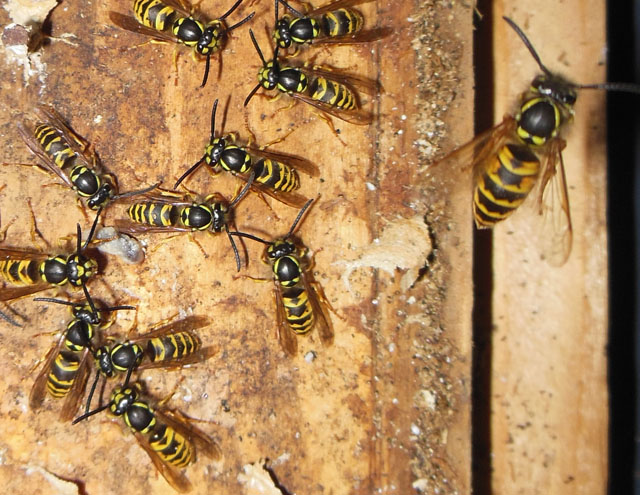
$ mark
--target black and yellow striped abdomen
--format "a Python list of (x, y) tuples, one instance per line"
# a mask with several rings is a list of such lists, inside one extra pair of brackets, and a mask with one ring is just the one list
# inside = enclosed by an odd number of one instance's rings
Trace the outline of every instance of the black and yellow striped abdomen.
[(32, 260), (16, 260), (7, 259), (0, 261), (0, 274), (5, 281), (14, 285), (32, 285), (40, 281), (40, 262)]
[(80, 364), (80, 357), (79, 353), (62, 350), (56, 357), (48, 376), (47, 385), (47, 389), (52, 397), (57, 398), (62, 398), (66, 396), (72, 387), (77, 376)]
[(149, 359), (153, 362), (175, 360), (183, 358), (196, 352), (202, 346), (198, 338), (188, 332), (179, 332), (167, 335), (160, 337), (150, 339), (147, 345), (146, 353)]
[(345, 85), (330, 80), (323, 77), (318, 77), (308, 86), (308, 93), (313, 100), (322, 102), (334, 107), (346, 110), (356, 109), (357, 105), (355, 94)]
[(528, 146), (520, 144), (508, 143), (501, 148), (496, 155), (489, 158), (483, 171), (478, 177), (474, 192), (474, 214), (476, 225), (480, 228), (492, 227), (498, 222), (508, 217), (521, 205), (536, 183), (540, 170), (540, 160)]
[(172, 29), (177, 16), (176, 11), (170, 6), (166, 5), (160, 0), (135, 0), (133, 8), (136, 19), (143, 25), (159, 31), (166, 31)]
[(76, 153), (71, 148), (62, 135), (58, 131), (48, 124), (41, 123), (37, 125), (34, 130), (34, 135), (43, 150), (51, 159), (56, 165), (62, 169), (72, 164), (76, 157)]
[(282, 289), (282, 297), (287, 321), (292, 330), (297, 334), (304, 334), (311, 330), (315, 320), (313, 311), (307, 291), (299, 283), (298, 286), (291, 287)]
[(349, 34), (354, 34), (361, 30), (364, 22), (363, 16), (357, 11), (345, 8), (341, 8), (334, 11), (329, 12), (322, 15), (321, 24), (322, 30), (325, 36), (334, 37), (343, 36)]
[(179, 221), (180, 213), (180, 209), (173, 205), (160, 203), (146, 202), (132, 204), (128, 209), (127, 212), (131, 220), (137, 223), (154, 226), (158, 226), (163, 227), (176, 225)]
[(149, 439), (149, 445), (165, 462), (180, 468), (185, 467), (195, 460), (195, 454), (193, 446), (184, 436), (171, 427), (164, 424), (157, 423)]
[(297, 171), (291, 167), (285, 164), (269, 159), (263, 158), (254, 164), (255, 176), (255, 181), (274, 189), (285, 192), (294, 191), (300, 187), (299, 177)]

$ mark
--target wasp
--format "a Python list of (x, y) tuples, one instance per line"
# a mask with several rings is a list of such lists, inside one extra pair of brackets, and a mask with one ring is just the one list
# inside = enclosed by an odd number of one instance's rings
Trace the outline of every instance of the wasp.
[(81, 239), (82, 235), (80, 225), (77, 225), (77, 247), (74, 253), (67, 255), (63, 254), (51, 255), (35, 250), (28, 250), (0, 247), (0, 278), (4, 280), (6, 286), (0, 287), (0, 301), (7, 301), (19, 298), (53, 287), (60, 287), (68, 284), (75, 287), (82, 287), (86, 294), (86, 282), (98, 273), (98, 263), (93, 259), (88, 257), (83, 253), (93, 237), (97, 223), (98, 218), (97, 214), (84, 246)]
[(205, 71), (201, 87), (205, 86), (208, 78), (211, 54), (221, 50), (229, 33), (252, 19), (255, 11), (231, 27), (227, 27), (224, 21), (230, 15), (239, 7), (243, 0), (237, 0), (227, 12), (217, 19), (210, 21), (204, 21), (195, 17), (176, 1), (172, 0), (134, 0), (133, 8), (135, 19), (113, 11), (108, 14), (112, 22), (123, 29), (148, 36), (156, 40), (179, 43), (194, 49), (193, 53), (206, 57)]
[(290, 206), (299, 207), (306, 202), (306, 198), (295, 192), (300, 186), (300, 180), (297, 171), (302, 171), (311, 176), (319, 176), (319, 170), (317, 166), (308, 160), (291, 155), (272, 152), (265, 149), (237, 145), (235, 135), (230, 133), (216, 138), (215, 127), (215, 120), (218, 102), (217, 98), (212, 107), (210, 141), (205, 150), (204, 155), (179, 178), (174, 187), (176, 188), (204, 162), (216, 173), (221, 170), (231, 173), (250, 183), (252, 189), (270, 196)]
[(92, 398), (101, 375), (107, 378), (112, 378), (118, 373), (124, 373), (130, 370), (140, 370), (156, 368), (181, 368), (186, 365), (198, 363), (210, 358), (217, 352), (217, 348), (211, 346), (203, 347), (201, 340), (194, 331), (209, 324), (211, 320), (202, 316), (189, 316), (176, 321), (165, 320), (153, 326), (148, 332), (122, 342), (115, 342), (111, 346), (103, 345), (94, 351), (94, 356), (97, 369), (96, 375), (87, 400), (86, 411), (89, 411)]
[(133, 235), (145, 233), (155, 233), (209, 231), (214, 234), (226, 232), (234, 253), (238, 272), (241, 267), (240, 255), (233, 239), (229, 234), (229, 224), (233, 222), (233, 208), (247, 193), (252, 183), (251, 179), (232, 202), (228, 203), (220, 194), (216, 193), (209, 195), (202, 201), (195, 201), (188, 195), (164, 194), (146, 195), (145, 201), (132, 203), (127, 211), (130, 220), (116, 220), (116, 226), (122, 232)]
[(36, 121), (32, 124), (26, 121), (18, 124), (19, 133), (29, 149), (40, 161), (37, 167), (60, 178), (63, 183), (75, 190), (79, 197), (85, 200), (88, 207), (99, 212), (110, 202), (120, 199), (145, 193), (155, 188), (158, 184), (142, 190), (118, 194), (115, 177), (110, 174), (98, 173), (99, 161), (94, 152), (89, 153), (89, 146), (86, 140), (74, 132), (64, 121), (54, 108), (39, 104), (35, 111)]
[(30, 406), (33, 410), (40, 408), (47, 394), (56, 399), (65, 399), (60, 415), (61, 421), (70, 421), (74, 416), (78, 408), (79, 402), (84, 392), (86, 383), (90, 370), (91, 356), (94, 352), (92, 342), (98, 329), (103, 330), (112, 324), (113, 320), (103, 321), (99, 313), (136, 309), (132, 306), (120, 306), (96, 308), (88, 292), (85, 292), (86, 302), (75, 303), (51, 298), (35, 298), (35, 300), (66, 305), (70, 306), (73, 317), (55, 345), (51, 348), (43, 359), (44, 363), (40, 372), (37, 376), (31, 391), (29, 400)]
[(122, 417), (125, 423), (131, 430), (140, 445), (148, 455), (156, 468), (173, 488), (181, 493), (191, 490), (191, 483), (181, 469), (196, 461), (196, 450), (214, 460), (220, 458), (221, 452), (216, 443), (203, 432), (191, 424), (182, 413), (161, 408), (155, 408), (142, 397), (140, 384), (129, 385), (130, 368), (124, 384), (114, 389), (110, 398), (110, 402), (77, 418), (72, 422), (75, 424), (107, 409), (115, 416)]
[(568, 194), (562, 152), (567, 143), (559, 136), (566, 125), (573, 118), (578, 89), (597, 89), (626, 91), (639, 93), (640, 87), (615, 83), (582, 85), (571, 82), (546, 68), (526, 35), (510, 18), (503, 18), (522, 40), (542, 72), (533, 80), (529, 89), (523, 94), (516, 115), (506, 115), (501, 123), (479, 135), (444, 158), (439, 163), (451, 161), (463, 163), (463, 170), (471, 169), (474, 175), (473, 212), (477, 229), (491, 228), (514, 213), (531, 193), (535, 201), (535, 212), (541, 225), (538, 233), (544, 258), (553, 265), (563, 265), (570, 255), (572, 242), (572, 228)]
[(245, 100), (244, 105), (246, 107), (251, 99), (261, 87), (267, 90), (277, 90), (318, 109), (325, 118), (327, 114), (353, 124), (362, 125), (369, 125), (373, 119), (373, 113), (361, 109), (357, 90), (370, 95), (376, 95), (380, 90), (380, 85), (376, 81), (344, 73), (337, 70), (324, 70), (318, 67), (307, 67), (285, 66), (281, 65), (278, 59), (278, 53), (280, 46), (276, 45), (272, 61), (267, 62), (259, 46), (251, 29), (250, 35), (255, 48), (263, 64), (258, 73), (258, 83), (251, 91)]
[[(339, 0), (313, 10), (305, 14), (296, 10), (289, 4), (283, 0), (275, 0), (275, 16), (276, 22), (273, 37), (276, 45), (285, 50), (295, 44), (300, 45), (311, 43), (342, 44), (360, 44), (379, 40), (391, 34), (391, 28), (380, 28), (369, 30), (363, 30), (364, 19), (361, 13), (350, 7), (372, 0)], [(279, 18), (278, 13), (278, 6), (279, 2), (294, 15), (293, 16), (286, 14)]]
[(331, 321), (324, 307), (328, 302), (320, 285), (314, 280), (311, 272), (312, 262), (307, 259), (308, 248), (290, 239), (298, 224), (313, 201), (309, 200), (301, 209), (288, 232), (285, 236), (270, 242), (250, 234), (239, 232), (232, 232), (231, 234), (255, 240), (267, 246), (263, 253), (263, 261), (272, 267), (277, 316), (278, 339), (284, 351), (293, 357), (297, 351), (297, 342), (296, 335), (305, 335), (315, 326), (324, 345), (333, 344), (334, 333)]

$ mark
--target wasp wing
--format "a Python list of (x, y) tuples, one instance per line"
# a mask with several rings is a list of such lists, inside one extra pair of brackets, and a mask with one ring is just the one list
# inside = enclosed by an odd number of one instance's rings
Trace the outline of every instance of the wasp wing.
[(296, 355), (297, 351), (297, 338), (295, 334), (290, 328), (286, 318), (284, 303), (282, 295), (282, 289), (278, 281), (274, 279), (274, 290), (276, 307), (277, 323), (277, 335), (279, 343), (286, 354), (292, 357)]
[(36, 138), (33, 131), (28, 131), (26, 123), (17, 123), (18, 130), (23, 140), (31, 152), (39, 159), (39, 163), (35, 165), (40, 169), (58, 176), (68, 187), (73, 187), (71, 180), (65, 171), (61, 167), (57, 166), (53, 160), (42, 148), (39, 141)]
[(91, 355), (86, 347), (85, 348), (80, 359), (78, 369), (72, 386), (64, 402), (60, 415), (61, 421), (68, 422), (73, 420), (77, 411), (86, 387), (86, 383), (90, 372), (90, 367)]
[(42, 406), (47, 390), (48, 379), (54, 362), (66, 340), (66, 332), (63, 332), (60, 336), (57, 343), (51, 347), (45, 356), (44, 361), (41, 365), (41, 369), (36, 378), (32, 387), (29, 397), (29, 405), (32, 410), (37, 410)]
[(157, 452), (153, 450), (149, 443), (148, 436), (134, 430), (134, 435), (140, 446), (146, 451), (155, 467), (172, 487), (178, 492), (183, 493), (190, 491), (192, 487), (191, 483), (183, 472), (176, 467), (167, 463), (161, 458)]
[(155, 411), (159, 421), (164, 423), (172, 428), (182, 435), (196, 446), (198, 452), (213, 460), (217, 460), (222, 456), (221, 451), (216, 442), (205, 433), (191, 423), (192, 420), (178, 411), (165, 409)]
[(302, 272), (302, 281), (307, 292), (309, 302), (311, 303), (315, 317), (315, 325), (321, 340), (324, 345), (328, 346), (332, 344), (334, 339), (334, 330), (329, 316), (326, 310), (325, 303), (326, 298), (320, 285), (311, 278), (311, 275)]
[(359, 108), (348, 110), (335, 107), (320, 101), (315, 100), (306, 95), (298, 93), (292, 93), (291, 96), (313, 106), (321, 111), (322, 113), (327, 114), (340, 119), (346, 122), (357, 125), (370, 125), (373, 121), (373, 113)]
[(572, 227), (566, 179), (562, 155), (562, 151), (565, 146), (564, 140), (557, 138), (549, 142), (549, 148), (544, 158), (541, 171), (541, 175), (535, 190), (535, 201), (536, 211), (540, 224), (536, 234), (542, 256), (549, 263), (554, 266), (561, 266), (566, 262), (570, 254), (572, 246)]
[(180, 332), (188, 332), (205, 327), (211, 323), (211, 321), (207, 316), (191, 315), (178, 320), (171, 318), (168, 320), (170, 321), (164, 320), (155, 325), (152, 326), (149, 331), (130, 340), (130, 342), (137, 342), (141, 340), (146, 340)]
[(251, 147), (244, 147), (245, 150), (252, 155), (260, 158), (264, 158), (287, 165), (312, 177), (317, 177), (320, 173), (318, 166), (306, 159), (293, 155), (271, 151), (266, 149)]
[(341, 69), (330, 69), (320, 66), (313, 66), (301, 68), (308, 76), (315, 77), (322, 77), (326, 79), (331, 80), (357, 90), (368, 95), (375, 96), (384, 90), (378, 80), (368, 78), (349, 73)]
[(312, 10), (305, 15), (310, 16), (314, 16), (321, 15), (325, 13), (337, 10), (341, 8), (346, 8), (355, 6), (373, 1), (374, 0), (337, 0)]
[(393, 31), (393, 29), (389, 27), (379, 27), (366, 30), (362, 30), (352, 34), (347, 34), (340, 36), (327, 36), (323, 35), (316, 38), (311, 42), (314, 44), (334, 44), (345, 45), (369, 43), (383, 39), (391, 35)]
[(112, 23), (117, 26), (128, 31), (143, 35), (154, 39), (160, 41), (172, 42), (177, 43), (178, 41), (176, 36), (170, 31), (159, 31), (141, 24), (133, 17), (116, 12), (110, 10), (109, 17)]

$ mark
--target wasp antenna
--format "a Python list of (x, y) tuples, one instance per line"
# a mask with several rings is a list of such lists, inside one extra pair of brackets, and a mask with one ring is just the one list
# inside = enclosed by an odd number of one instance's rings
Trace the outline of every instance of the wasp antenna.
[(209, 52), (206, 57), (205, 66), (205, 70), (202, 83), (200, 87), (200, 88), (204, 88), (208, 79), (209, 72), (210, 68), (210, 64), (211, 52)]
[(266, 245), (270, 245), (273, 243), (268, 241), (267, 241), (251, 234), (246, 233), (237, 231), (230, 231), (232, 232), (228, 232), (230, 236), (235, 236), (247, 238), (264, 244)]
[(294, 8), (289, 4), (283, 0), (276, 0), (276, 11), (277, 9), (277, 2), (281, 3), (294, 14), (299, 17), (305, 17), (304, 14)]
[(83, 291), (85, 295), (85, 297), (91, 309), (92, 314), (97, 318), (97, 311), (93, 301), (89, 293), (85, 283), (83, 281), (82, 285)]
[(44, 297), (37, 297), (33, 299), (34, 301), (43, 302), (48, 302), (53, 303), (70, 306), (74, 306), (77, 304), (75, 303), (58, 299), (54, 298)]
[(548, 77), (551, 73), (542, 62), (531, 42), (520, 28), (514, 21), (504, 15), (503, 18), (512, 28), (521, 39), (541, 69)]
[(218, 20), (223, 20), (235, 11), (242, 2), (244, 0), (237, 0), (235, 4), (224, 14), (220, 17), (219, 16)]
[[(79, 418), (75, 420), (73, 424), (76, 422), (81, 421), (83, 417), (88, 417), (87, 415), (90, 411), (90, 405), (98, 383), (100, 375), (100, 370), (98, 369), (93, 383), (91, 387), (90, 392), (88, 396), (84, 415)], [(96, 351), (91, 351), (95, 358)]]
[(92, 411), (87, 412), (74, 420), (73, 419), (72, 425), (74, 425), (110, 407), (114, 404), (113, 403), (112, 401), (102, 406), (98, 407), (100, 408), (95, 409)]
[(285, 239), (289, 238), (293, 233), (296, 227), (302, 218), (304, 214), (313, 202), (314, 200), (313, 198), (309, 200), (308, 200), (302, 208), (298, 214), (291, 227), (289, 231), (284, 238)]
[(141, 190), (131, 191), (127, 192), (113, 197), (114, 200), (133, 196), (140, 195), (147, 193), (159, 187), (162, 183), (161, 181)]
[(636, 94), (640, 94), (640, 85), (635, 84), (631, 83), (596, 83), (598, 84), (593, 84), (575, 85), (575, 88), (580, 89), (597, 89), (609, 91), (623, 92), (627, 92)]
[(0, 318), (4, 319), (6, 321), (10, 324), (17, 327), (22, 327), (22, 325), (21, 325), (13, 319), (4, 313), (5, 312), (0, 311)]
[(192, 173), (200, 166), (204, 159), (204, 157), (202, 157), (182, 175), (174, 185), (174, 189), (177, 189), (180, 184)]
[(241, 26), (252, 19), (255, 15), (255, 12), (250, 13), (247, 17), (235, 24), (225, 29), (227, 33)]
[(240, 271), (241, 267), (241, 262), (239, 252), (234, 240), (229, 231), (227, 226), (226, 230), (228, 237), (234, 253), (237, 269), (238, 273)]
[(259, 89), (260, 89), (261, 85), (259, 82), (251, 91), (245, 100), (244, 105), (242, 105), (246, 107), (251, 99)]
[(231, 208), (237, 204), (248, 192), (255, 178), (255, 170), (252, 170), (252, 172), (245, 186), (240, 192), (232, 201), (229, 205), (230, 209)]
[(255, 47), (262, 62), (265, 67), (267, 65), (267, 63), (254, 35), (253, 30), (249, 29), (250, 36), (254, 46)]
[(88, 236), (82, 249), (80, 249), (81, 230), (79, 224), (77, 225), (78, 239), (78, 254), (85, 250), (88, 245), (91, 241), (94, 235), (97, 225), (100, 214), (102, 210), (102, 207), (100, 207), (97, 212), (96, 217), (93, 223)]
[(218, 99), (217, 98), (214, 102), (212, 109), (211, 118), (211, 124), (210, 139), (212, 142), (215, 137), (215, 118), (217, 110), (218, 103)]

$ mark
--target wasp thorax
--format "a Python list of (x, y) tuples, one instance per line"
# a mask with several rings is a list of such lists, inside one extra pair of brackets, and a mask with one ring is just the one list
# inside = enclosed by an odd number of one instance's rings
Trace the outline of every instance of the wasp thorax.
[(66, 334), (67, 348), (72, 351), (80, 351), (89, 346), (91, 340), (93, 336), (93, 326), (88, 322), (80, 320), (74, 320), (68, 325)]
[(179, 40), (188, 45), (192, 45), (198, 43), (204, 31), (204, 27), (202, 23), (191, 18), (179, 18), (173, 28), (173, 31), (175, 35)]

